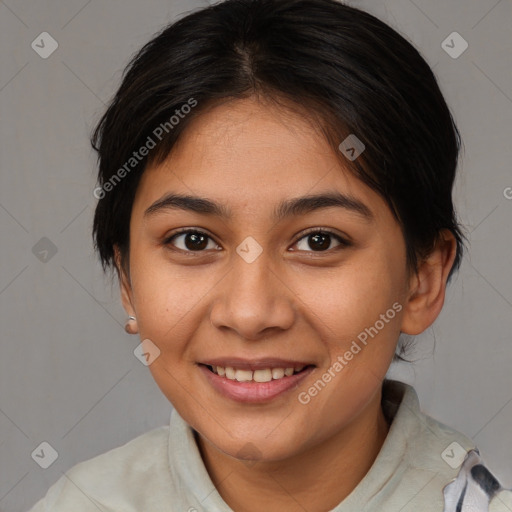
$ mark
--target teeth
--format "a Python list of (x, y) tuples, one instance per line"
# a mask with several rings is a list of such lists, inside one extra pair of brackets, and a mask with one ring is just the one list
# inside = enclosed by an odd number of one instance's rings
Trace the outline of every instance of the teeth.
[(235, 379), (240, 382), (252, 381), (253, 377), (253, 372), (249, 370), (236, 370), (235, 373)]
[(268, 382), (272, 380), (272, 373), (270, 369), (265, 369), (263, 370), (257, 370), (253, 372), (253, 380), (257, 382)]
[(270, 368), (255, 370), (255, 371), (236, 369), (229, 367), (214, 366), (210, 368), (220, 376), (223, 377), (240, 382), (248, 382), (252, 381), (260, 383), (269, 382), (272, 380), (276, 380), (284, 378), (286, 376), (291, 376), (295, 373), (302, 371), (306, 366), (299, 366), (295, 368), (291, 367), (285, 368)]
[(274, 379), (278, 379), (283, 378), (285, 374), (285, 370), (282, 368), (276, 368), (272, 370), (272, 378)]

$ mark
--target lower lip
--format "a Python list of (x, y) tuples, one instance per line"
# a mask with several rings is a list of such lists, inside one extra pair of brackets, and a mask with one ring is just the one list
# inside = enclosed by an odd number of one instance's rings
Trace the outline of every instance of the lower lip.
[(261, 383), (252, 381), (248, 382), (240, 382), (223, 377), (211, 371), (204, 365), (200, 364), (199, 367), (213, 388), (221, 394), (226, 397), (239, 402), (252, 403), (258, 403), (267, 402), (281, 395), (295, 387), (305, 378), (311, 373), (314, 367), (309, 367), (296, 374), (267, 382)]

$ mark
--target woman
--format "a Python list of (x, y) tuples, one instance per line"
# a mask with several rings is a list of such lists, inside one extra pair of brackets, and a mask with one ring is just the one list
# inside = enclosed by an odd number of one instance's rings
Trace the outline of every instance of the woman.
[(116, 268), (128, 321), (126, 329), (143, 340), (137, 352), (174, 408), (169, 424), (70, 469), (32, 510), (39, 511), (296, 511), (512, 511), (512, 497), (484, 465), (472, 440), (422, 414), (414, 388), (384, 378), (393, 359), (403, 355), (399, 334), (418, 335), (433, 323), (442, 309), (447, 283), (460, 264), (464, 242), (451, 199), (461, 138), (430, 68), (416, 50), (395, 31), (371, 15), (331, 0), (229, 0), (179, 19), (148, 43), (130, 63), (117, 93), (91, 139), (99, 155), (98, 203), (94, 223), (94, 240), (104, 268)]

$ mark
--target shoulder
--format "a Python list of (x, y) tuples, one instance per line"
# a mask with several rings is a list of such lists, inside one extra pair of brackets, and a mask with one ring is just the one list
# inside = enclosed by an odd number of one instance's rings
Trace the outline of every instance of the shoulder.
[(512, 491), (504, 489), (496, 477), (491, 473), (482, 460), (477, 450), (472, 450), (466, 456), (456, 478), (446, 486), (443, 491), (445, 500), (445, 512), (503, 512), (512, 511)]
[(512, 490), (503, 490), (497, 494), (491, 501), (489, 508), (489, 512), (508, 512), (512, 511)]
[(29, 512), (62, 512), (72, 510), (76, 512), (95, 511), (99, 510), (106, 512), (117, 510), (136, 511), (139, 501), (138, 496), (150, 481), (152, 489), (164, 488), (165, 482), (169, 485), (168, 448), (169, 426), (162, 426), (141, 435), (122, 445), (88, 460), (78, 463), (65, 473), (48, 491), (45, 497), (36, 503)]
[(511, 502), (511, 491), (504, 489), (499, 479), (488, 470), (473, 440), (456, 430), (423, 413), (419, 405), (417, 394), (411, 386), (394, 381), (387, 384), (383, 405), (387, 410), (388, 416), (393, 417), (389, 437), (390, 445), (398, 451), (405, 471), (397, 486), (397, 492), (407, 493), (412, 487), (419, 490), (406, 509), (435, 510), (446, 512), (512, 512)]
[(409, 466), (414, 467), (426, 468), (448, 479), (454, 478), (466, 455), (470, 451), (476, 449), (473, 440), (456, 430), (426, 414), (421, 409), (417, 393), (412, 386), (398, 381), (387, 381), (386, 385), (383, 406), (387, 411), (387, 415), (393, 418), (389, 434), (395, 441), (394, 445), (398, 445), (397, 440), (406, 446), (404, 456)]

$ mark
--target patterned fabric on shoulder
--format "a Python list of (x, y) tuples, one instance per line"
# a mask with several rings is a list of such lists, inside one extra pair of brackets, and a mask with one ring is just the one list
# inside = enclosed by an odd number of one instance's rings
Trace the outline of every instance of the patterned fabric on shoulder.
[(499, 482), (484, 465), (480, 456), (478, 450), (470, 450), (466, 456), (457, 477), (443, 489), (444, 499), (445, 504), (443, 512), (475, 512), (512, 511), (500, 497), (503, 495), (507, 501), (512, 498), (512, 491), (505, 490)]

